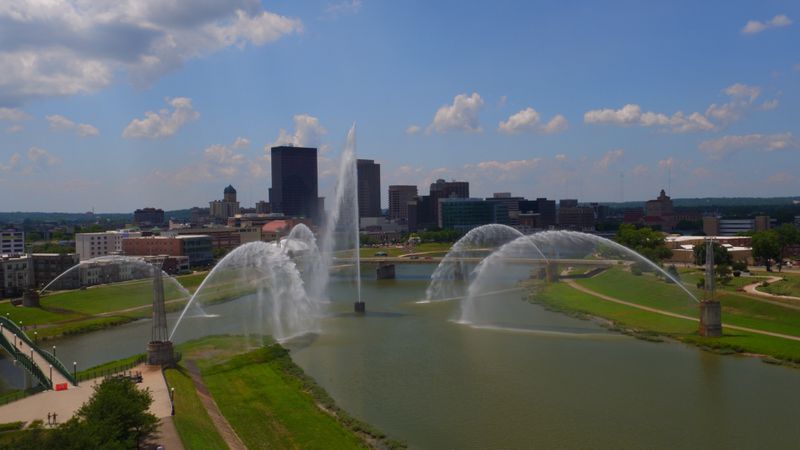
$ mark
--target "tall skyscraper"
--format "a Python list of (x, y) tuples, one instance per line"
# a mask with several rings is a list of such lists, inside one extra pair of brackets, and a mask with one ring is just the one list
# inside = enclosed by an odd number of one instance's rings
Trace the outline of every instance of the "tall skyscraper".
[(321, 216), (321, 203), (318, 197), (317, 148), (283, 146), (271, 147), (272, 186), (269, 191), (269, 201), (272, 212), (279, 213), (289, 216), (301, 216), (309, 218), (318, 223)]
[(380, 164), (376, 164), (373, 160), (357, 159), (357, 173), (359, 212), (359, 217), (378, 217), (382, 216), (381, 207), (380, 168)]
[(412, 201), (418, 194), (418, 190), (416, 185), (390, 185), (388, 193), (389, 201), (389, 218), (396, 220), (408, 221), (408, 202)]

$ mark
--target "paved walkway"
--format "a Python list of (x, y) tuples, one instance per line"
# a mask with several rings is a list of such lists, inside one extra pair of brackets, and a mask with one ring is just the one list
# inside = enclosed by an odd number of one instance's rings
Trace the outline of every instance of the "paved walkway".
[(231, 450), (247, 450), (247, 448), (236, 433), (235, 431), (219, 409), (210, 392), (204, 383), (198, 367), (193, 361), (186, 361), (185, 364), (188, 370), (200, 400), (210, 417), (220, 435)]
[[(633, 303), (622, 300), (602, 294), (587, 288), (579, 284), (572, 280), (564, 280), (568, 285), (575, 289), (604, 300), (651, 312), (667, 316), (690, 321), (699, 322), (699, 318), (688, 316)], [(786, 339), (800, 342), (800, 336), (796, 336), (744, 327), (722, 323), (723, 329), (727, 328), (729, 329), (764, 335)]]
[[(51, 390), (36, 394), (0, 407), (0, 423), (5, 423), (17, 421), (29, 422), (39, 419), (47, 423), (47, 414), (55, 412), (59, 423), (63, 423), (72, 417), (82, 404), (88, 400), (94, 392), (93, 386), (102, 381), (102, 377), (82, 382), (76, 387), (71, 386), (65, 391), (55, 391)], [(150, 410), (157, 418), (171, 417), (171, 404), (166, 383), (159, 367), (147, 366), (143, 364), (130, 370), (134, 372), (141, 371), (144, 381), (138, 385), (141, 389), (149, 388), (154, 400)]]
[(39, 353), (38, 349), (33, 349), (18, 337), (6, 327), (2, 327), (2, 334), (13, 346), (16, 340), (16, 345), (19, 351), (32, 358), (35, 364), (39, 367), (46, 377), (51, 378), (53, 386), (63, 383), (67, 383), (70, 388), (73, 387), (72, 383), (53, 367), (52, 372), (52, 378), (50, 375), (50, 363)]
[[(767, 292), (759, 291), (757, 288), (765, 281), (769, 284), (783, 280), (783, 277), (772, 276), (768, 276), (766, 280), (747, 285), (742, 288), (748, 294), (759, 297), (764, 298), (796, 302), (800, 302), (800, 297), (788, 296), (772, 294)], [(782, 306), (789, 306), (784, 303), (778, 303)]]

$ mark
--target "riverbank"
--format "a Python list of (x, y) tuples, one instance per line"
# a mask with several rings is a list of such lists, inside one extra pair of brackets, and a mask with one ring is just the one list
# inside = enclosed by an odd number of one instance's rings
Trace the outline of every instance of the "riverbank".
[(685, 295), (678, 292), (675, 285), (664, 282), (651, 275), (634, 276), (619, 269), (613, 269), (590, 279), (553, 283), (548, 285), (541, 283), (527, 283), (530, 301), (541, 304), (549, 309), (579, 317), (594, 317), (604, 319), (608, 328), (650, 341), (673, 340), (697, 346), (717, 353), (759, 356), (766, 362), (783, 364), (800, 367), (800, 311), (759, 301), (735, 292), (719, 292), (723, 312), (724, 334), (721, 338), (705, 338), (697, 334), (698, 324), (695, 318), (699, 316), (697, 304)]
[(177, 347), (183, 354), (182, 364), (176, 369), (166, 370), (166, 376), (170, 386), (176, 388), (176, 406), (175, 424), (186, 449), (215, 448), (221, 442), (232, 448), (295, 448), (324, 449), (377, 448), (381, 449), (406, 448), (402, 443), (388, 439), (384, 434), (354, 418), (338, 407), (330, 396), (310, 377), (292, 361), (288, 351), (275, 342), (257, 348), (247, 347), (254, 340), (229, 336), (214, 336), (184, 343)]

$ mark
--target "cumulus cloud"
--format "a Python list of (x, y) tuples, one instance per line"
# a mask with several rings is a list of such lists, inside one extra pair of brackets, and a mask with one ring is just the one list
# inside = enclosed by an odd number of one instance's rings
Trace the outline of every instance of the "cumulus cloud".
[(736, 152), (750, 150), (767, 152), (800, 148), (800, 142), (791, 133), (787, 133), (766, 135), (762, 134), (736, 135), (727, 135), (717, 139), (709, 140), (703, 142), (699, 144), (699, 149), (707, 154), (715, 160)]
[(541, 115), (534, 109), (529, 107), (512, 115), (505, 121), (501, 121), (498, 125), (498, 130), (503, 133), (510, 134), (514, 134), (524, 132), (538, 132), (551, 134), (560, 132), (567, 129), (568, 123), (565, 117), (561, 115), (554, 116), (550, 121), (545, 124), (541, 124)]
[[(755, 107), (755, 102), (761, 94), (761, 87), (737, 83), (723, 89), (722, 93), (729, 97), (729, 101), (720, 104), (714, 103), (707, 108), (704, 114), (697, 112), (686, 114), (681, 111), (669, 115), (655, 112), (644, 112), (638, 104), (627, 104), (619, 109), (604, 109), (590, 110), (583, 115), (585, 123), (608, 124), (622, 126), (656, 127), (660, 129), (677, 133), (718, 130), (721, 125), (726, 125), (741, 118), (743, 114)], [(778, 100), (771, 100), (763, 103), (762, 109), (770, 109), (778, 106)]]
[(76, 123), (61, 115), (51, 115), (46, 117), (51, 130), (60, 131), (73, 131), (80, 136), (95, 136), (99, 135), (99, 130), (95, 127), (89, 124)]
[(649, 171), (648, 167), (644, 165), (640, 164), (633, 168), (631, 172), (634, 176), (639, 177), (648, 175)]
[(438, 109), (434, 117), (432, 124), (428, 127), (428, 131), (432, 130), (441, 133), (452, 131), (481, 132), (482, 128), (480, 124), (478, 115), (480, 110), (484, 105), (484, 101), (478, 93), (474, 92), (471, 95), (463, 94), (456, 95), (451, 105), (444, 105)]
[(715, 126), (702, 114), (695, 112), (687, 115), (679, 111), (670, 116), (662, 113), (644, 112), (638, 104), (627, 104), (618, 110), (606, 109), (590, 110), (584, 114), (584, 122), (588, 123), (620, 125), (624, 126), (635, 125), (646, 127), (657, 127), (677, 133), (714, 130)]
[(295, 130), (293, 134), (288, 133), (285, 129), (280, 129), (278, 138), (271, 146), (282, 146), (286, 145), (304, 147), (319, 147), (321, 142), (322, 136), (327, 133), (326, 128), (322, 127), (318, 118), (307, 114), (298, 114), (293, 117), (294, 126)]
[(173, 109), (163, 108), (157, 112), (147, 111), (143, 119), (133, 119), (124, 130), (122, 136), (127, 139), (138, 139), (143, 138), (152, 139), (166, 137), (173, 135), (185, 125), (199, 117), (199, 113), (193, 109), (192, 103), (191, 99), (184, 97), (170, 98), (164, 99)]
[(7, 134), (8, 133), (16, 133), (21, 132), (24, 128), (22, 125), (18, 124), (14, 124), (10, 126), (6, 129)]
[(411, 124), (413, 125), (408, 126), (405, 130), (406, 134), (417, 134), (421, 132), (422, 128), (420, 126)]
[(771, 110), (777, 108), (779, 105), (779, 100), (777, 99), (773, 99), (771, 100), (765, 101), (760, 105), (760, 109), (765, 110)]
[(0, 75), (0, 103), (12, 104), (26, 101), (32, 97), (64, 95), (93, 92), (110, 84), (116, 72), (127, 73), (131, 79), (140, 84), (148, 84), (163, 74), (181, 67), (185, 61), (202, 57), (227, 47), (261, 46), (287, 35), (303, 31), (301, 21), (264, 10), (260, 2), (249, 0), (120, 0), (115, 2), (70, 0), (11, 0), (0, 3), (0, 66), (5, 69)]
[(771, 184), (784, 184), (792, 182), (797, 178), (790, 173), (783, 171), (775, 173), (767, 178), (767, 182)]
[(625, 153), (623, 149), (614, 149), (605, 153), (603, 157), (595, 163), (596, 167), (602, 170), (607, 170), (609, 166), (624, 156)]
[(26, 153), (27, 158), (30, 163), (24, 168), (23, 173), (25, 175), (31, 174), (32, 172), (57, 165), (61, 162), (61, 159), (44, 149), (36, 147), (30, 147)]
[(742, 34), (750, 35), (759, 33), (768, 29), (790, 26), (793, 22), (789, 17), (783, 14), (780, 14), (767, 21), (749, 20), (741, 30)]

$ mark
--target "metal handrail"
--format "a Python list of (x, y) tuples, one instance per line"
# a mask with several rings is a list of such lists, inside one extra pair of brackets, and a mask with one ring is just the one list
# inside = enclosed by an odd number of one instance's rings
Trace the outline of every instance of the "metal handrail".
[(0, 316), (0, 322), (2, 326), (8, 329), (24, 342), (32, 348), (46, 360), (61, 374), (74, 385), (76, 385), (77, 381), (73, 375), (65, 365), (53, 354), (39, 348), (33, 340), (15, 323), (6, 317)]

